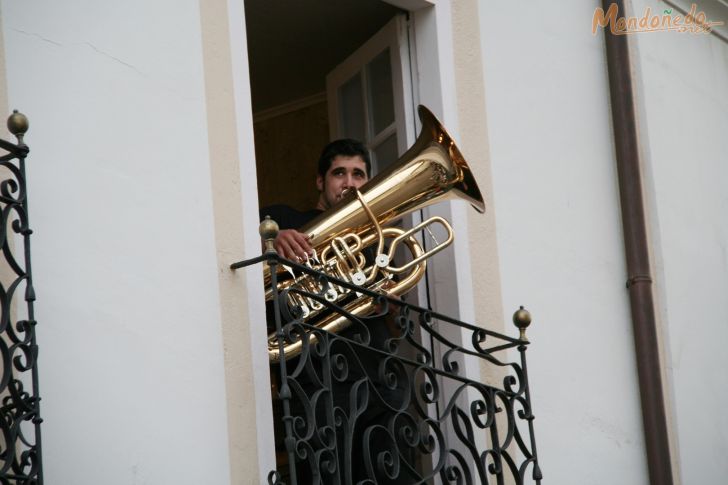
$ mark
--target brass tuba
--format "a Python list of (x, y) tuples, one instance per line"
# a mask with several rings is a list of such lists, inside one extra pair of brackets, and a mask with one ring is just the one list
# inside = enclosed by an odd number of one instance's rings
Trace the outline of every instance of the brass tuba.
[[(420, 105), (418, 109), (422, 130), (414, 145), (400, 158), (359, 189), (348, 192), (338, 203), (298, 230), (308, 236), (316, 254), (307, 263), (312, 269), (371, 290), (399, 296), (413, 288), (424, 275), (427, 259), (452, 244), (453, 232), (449, 223), (441, 217), (433, 217), (408, 230), (385, 226), (416, 210), (439, 201), (458, 198), (464, 199), (481, 213), (485, 211), (485, 204), (471, 171), (457, 147), (442, 125), (428, 109)], [(292, 278), (278, 283), (278, 290), (282, 291), (296, 286), (304, 291), (321, 294), (330, 302), (343, 302), (342, 308), (356, 316), (363, 316), (374, 311), (374, 300), (368, 296), (356, 297), (346, 288), (332, 284), (322, 288), (319, 280), (304, 274), (297, 276), (288, 268)], [(351, 322), (345, 317), (325, 311), (327, 305), (290, 290), (287, 304), (299, 310), (304, 322), (326, 331), (336, 333), (349, 326)], [(447, 238), (425, 251), (415, 238), (414, 234), (437, 224), (444, 228)], [(281, 360), (277, 335), (271, 334), (268, 339), (268, 349), (271, 362)], [(302, 339), (285, 343), (284, 353), (286, 360), (302, 352)], [(405, 246), (411, 254), (411, 260), (400, 266), (395, 265), (393, 255), (399, 246)], [(266, 266), (266, 299), (273, 297), (269, 271)], [(368, 262), (363, 250), (374, 247), (374, 261)], [(315, 342), (315, 335), (307, 335), (311, 344)]]

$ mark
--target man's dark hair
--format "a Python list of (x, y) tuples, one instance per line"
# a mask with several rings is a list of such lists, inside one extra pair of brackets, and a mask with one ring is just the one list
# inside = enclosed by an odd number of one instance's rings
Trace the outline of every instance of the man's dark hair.
[(318, 166), (318, 173), (321, 177), (325, 178), (327, 171), (330, 169), (333, 159), (340, 155), (348, 157), (361, 156), (366, 166), (367, 177), (371, 177), (371, 163), (369, 153), (364, 144), (359, 141), (352, 139), (338, 139), (325, 146), (319, 159)]

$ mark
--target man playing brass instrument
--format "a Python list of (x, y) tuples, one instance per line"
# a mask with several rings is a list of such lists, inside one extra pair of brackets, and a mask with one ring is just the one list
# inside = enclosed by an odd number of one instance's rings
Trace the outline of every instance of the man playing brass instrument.
[(262, 216), (268, 215), (279, 224), (280, 231), (275, 241), (275, 248), (280, 255), (288, 259), (303, 261), (312, 255), (313, 249), (309, 243), (307, 235), (296, 230), (305, 224), (340, 200), (345, 191), (359, 188), (369, 180), (371, 173), (371, 163), (367, 149), (360, 142), (350, 139), (340, 139), (329, 144), (324, 148), (318, 163), (318, 173), (316, 177), (316, 185), (320, 194), (316, 208), (305, 212), (299, 212), (287, 206), (281, 205), (272, 206), (261, 211)]
[[(320, 474), (321, 483), (333, 483), (333, 476), (339, 476), (342, 483), (357, 483), (368, 478), (378, 480), (377, 483), (408, 483), (404, 481), (371, 477), (363, 455), (368, 451), (371, 465), (383, 450), (382, 434), (397, 412), (406, 407), (403, 385), (391, 386), (382, 382), (382, 360), (386, 358), (386, 342), (399, 334), (393, 325), (390, 306), (390, 315), (377, 318), (363, 319), (367, 323), (352, 326), (329, 338), (331, 362), (345, 363), (346, 373), (330, 369), (327, 377), (323, 359), (309, 354), (307, 366), (298, 365), (299, 357), (287, 362), (289, 373), (299, 371), (293, 375), (291, 413), (300, 424), (317, 426), (325, 420), (326, 400), (331, 399), (337, 415), (345, 414), (348, 421), (337, 427), (335, 439), (338, 457), (331, 453), (332, 443), (315, 432), (305, 439), (301, 437), (305, 432), (297, 433), (297, 446), (302, 445), (308, 452), (308, 458), (297, 463), (296, 470), (298, 484), (315, 483), (315, 474)], [(329, 144), (324, 148), (319, 160), (316, 181), (319, 197), (316, 208), (302, 212), (285, 205), (276, 205), (261, 210), (261, 218), (269, 216), (278, 223), (280, 230), (275, 241), (276, 251), (282, 256), (293, 261), (304, 262), (314, 254), (307, 235), (297, 230), (337, 203), (347, 190), (358, 189), (370, 179), (371, 164), (368, 151), (362, 143), (349, 139), (340, 139)], [(283, 433), (280, 421), (281, 412), (278, 408), (274, 414), (277, 424), (277, 442)], [(335, 463), (335, 471), (329, 474), (331, 463)], [(321, 386), (328, 379), (330, 386)], [(277, 374), (277, 369), (272, 369), (273, 376)], [(269, 327), (272, 315), (269, 311)], [(347, 445), (344, 435), (350, 439)]]

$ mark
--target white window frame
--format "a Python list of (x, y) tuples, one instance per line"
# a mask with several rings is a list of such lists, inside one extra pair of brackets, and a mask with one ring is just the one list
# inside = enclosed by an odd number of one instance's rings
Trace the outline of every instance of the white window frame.
[[(362, 141), (372, 150), (388, 137), (396, 132), (398, 155), (403, 154), (414, 141), (415, 125), (412, 107), (414, 103), (408, 42), (408, 28), (406, 15), (398, 15), (389, 22), (337, 67), (328, 74), (326, 81), (326, 89), (328, 105), (330, 134), (331, 140), (343, 137), (340, 121), (340, 107), (338, 89), (355, 76), (361, 76), (366, 122), (366, 139)], [(367, 78), (364, 67), (389, 47), (393, 89), (394, 113), (394, 122), (378, 134), (372, 134), (370, 128), (367, 97), (368, 93)], [(373, 166), (374, 172), (382, 167)], [(377, 164), (373, 159), (373, 165)]]

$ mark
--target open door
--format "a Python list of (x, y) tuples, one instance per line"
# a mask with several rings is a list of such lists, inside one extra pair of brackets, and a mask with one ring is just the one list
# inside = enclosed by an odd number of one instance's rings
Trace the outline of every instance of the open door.
[(398, 158), (415, 140), (414, 112), (409, 47), (407, 32), (407, 19), (405, 15), (399, 15), (394, 18), (343, 62), (328, 74), (326, 82), (331, 138), (353, 138), (364, 142), (371, 150), (373, 170), (376, 173)]

